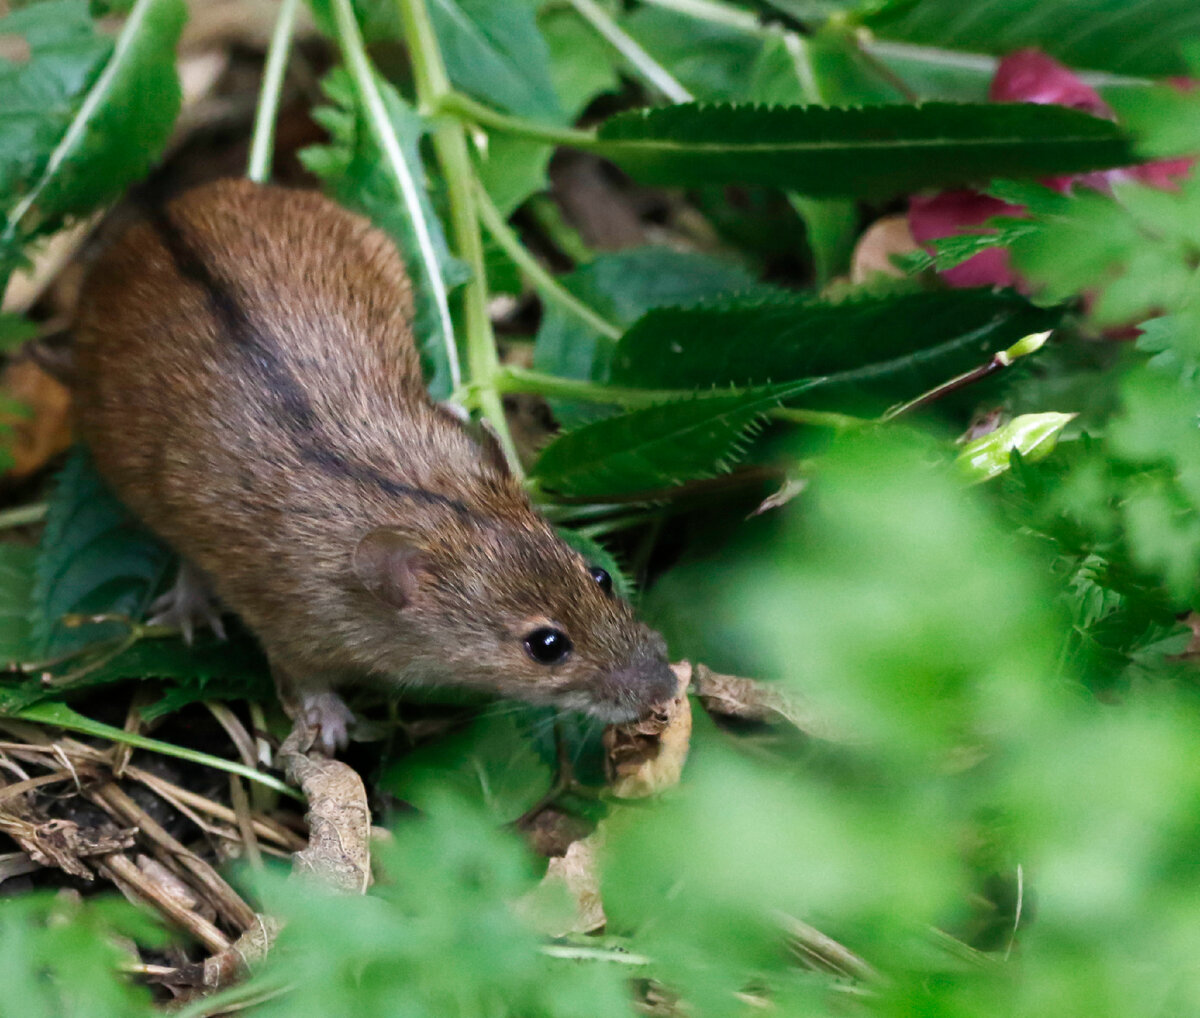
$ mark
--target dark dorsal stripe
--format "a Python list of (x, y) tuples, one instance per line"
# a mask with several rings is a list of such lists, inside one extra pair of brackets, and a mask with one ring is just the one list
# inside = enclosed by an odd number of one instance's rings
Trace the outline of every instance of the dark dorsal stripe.
[(350, 460), (337, 450), (322, 428), (305, 391), (287, 369), (272, 338), (256, 326), (226, 282), (218, 278), (195, 247), (173, 221), (166, 206), (158, 205), (151, 213), (151, 222), (180, 275), (194, 283), (202, 290), (211, 311), (234, 348), (241, 352), (245, 366), (257, 376), (269, 401), (271, 414), (291, 437), (302, 459), (331, 474), (374, 486), (393, 496), (445, 507), (465, 516), (474, 515), (468, 506), (459, 500), (391, 479), (371, 465)]

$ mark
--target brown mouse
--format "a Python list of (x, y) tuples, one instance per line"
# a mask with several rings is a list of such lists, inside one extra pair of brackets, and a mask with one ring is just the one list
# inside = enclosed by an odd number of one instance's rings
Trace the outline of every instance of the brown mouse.
[(427, 395), (413, 338), (411, 284), (389, 237), (319, 194), (226, 180), (191, 190), (124, 234), (97, 262), (83, 286), (75, 330), (75, 391), (80, 430), (104, 478), (137, 515), (181, 554), (187, 564), (173, 604), (178, 616), (195, 608), (197, 576), (258, 635), (272, 666), (329, 747), (344, 741), (350, 716), (334, 688), (373, 678), (389, 683), (445, 683), (592, 714), (606, 721), (632, 721), (675, 694), (663, 640), (614, 595), (609, 577), (567, 546), (535, 511), (501, 457)]

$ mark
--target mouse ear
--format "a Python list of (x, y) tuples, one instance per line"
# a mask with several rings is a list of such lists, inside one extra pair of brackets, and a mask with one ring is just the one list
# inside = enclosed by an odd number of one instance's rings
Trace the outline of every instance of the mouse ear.
[(353, 567), (356, 575), (367, 590), (380, 600), (394, 607), (403, 608), (412, 602), (428, 572), (426, 554), (401, 532), (391, 528), (380, 528), (370, 532), (361, 539), (353, 553)]

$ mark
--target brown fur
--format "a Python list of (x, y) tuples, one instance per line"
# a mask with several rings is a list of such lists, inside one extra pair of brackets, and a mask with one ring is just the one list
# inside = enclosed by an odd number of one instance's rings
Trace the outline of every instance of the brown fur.
[[(673, 692), (662, 639), (635, 620), (627, 604), (605, 595), (580, 559), (533, 510), (522, 489), (448, 414), (427, 398), (411, 333), (412, 295), (408, 276), (389, 238), (318, 194), (225, 180), (193, 191), (171, 204), (160, 219), (131, 228), (98, 263), (84, 286), (77, 322), (76, 393), (80, 428), (104, 477), (137, 515), (212, 579), (216, 594), (256, 632), (274, 665), (310, 693), (373, 675), (396, 681), (444, 681), (626, 720)], [(388, 576), (361, 577), (354, 568), (363, 537), (381, 528), (414, 553), (405, 600), (380, 597)], [(532, 662), (521, 643), (529, 631), (551, 623), (569, 635), (575, 650), (561, 666)], [(360, 553), (367, 569), (389, 568)]]

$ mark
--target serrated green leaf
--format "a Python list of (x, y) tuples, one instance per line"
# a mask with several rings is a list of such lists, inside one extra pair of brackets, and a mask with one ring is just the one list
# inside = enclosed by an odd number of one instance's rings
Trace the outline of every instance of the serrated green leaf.
[(729, 470), (740, 457), (752, 431), (767, 411), (802, 393), (812, 382), (768, 386), (740, 393), (717, 393), (653, 406), (581, 426), (556, 438), (547, 446), (532, 469), (532, 478), (545, 490), (566, 497), (597, 498), (655, 492), (695, 479), (710, 477)]
[(563, 123), (564, 117), (551, 79), (548, 48), (537, 27), (534, 4), (521, 0), (498, 4), (490, 0), (432, 0), (428, 8), (449, 77), (456, 86), (466, 92), (516, 114)]
[(38, 554), (33, 601), (33, 636), (40, 654), (58, 654), (82, 648), (88, 644), (124, 635), (128, 628), (116, 622), (67, 627), (61, 621), (65, 614), (117, 614), (139, 619), (174, 560), (172, 553), (138, 523), (101, 481), (86, 450), (77, 446), (60, 474), (50, 504)]
[[(60, 97), (71, 111), (69, 119), (56, 118), (36, 131), (37, 146), (32, 164), (37, 177), (29, 176), (0, 229), (0, 265), (11, 264), (20, 246), (32, 237), (56, 229), (67, 216), (83, 214), (119, 194), (128, 183), (145, 173), (167, 140), (179, 108), (180, 92), (175, 66), (175, 49), (187, 11), (182, 0), (139, 0), (133, 6), (98, 76), (75, 73), (71, 85)], [(34, 18), (36, 6), (17, 13)], [(46, 110), (53, 116), (63, 108)], [(78, 73), (83, 63), (71, 67)]]
[(898, 400), (913, 397), (981, 363), (1029, 333), (1052, 328), (1062, 315), (1058, 310), (1037, 308), (1016, 292), (979, 289), (864, 297), (826, 304), (800, 295), (750, 299), (740, 298), (688, 308), (662, 308), (649, 311), (619, 340), (610, 375), (614, 384), (651, 388), (680, 389), (727, 385), (756, 385), (806, 378), (814, 382), (798, 400), (802, 405), (837, 405), (846, 410), (862, 410), (861, 400), (879, 410)]
[[(691, 303), (731, 293), (756, 289), (764, 293), (773, 291), (757, 284), (754, 276), (745, 268), (727, 259), (657, 247), (645, 247), (599, 256), (591, 262), (561, 277), (559, 281), (582, 301), (619, 327), (628, 327), (650, 308)], [(555, 304), (548, 304), (536, 337), (533, 362), (535, 369), (563, 377), (606, 382), (615, 343)], [(561, 423), (568, 425), (596, 418), (597, 409), (555, 399), (551, 406)]]
[(773, 185), (816, 196), (878, 197), (1005, 177), (1038, 177), (1126, 165), (1133, 161), (1131, 142), (1116, 124), (1066, 107), (1029, 104), (960, 104), (932, 103), (921, 106), (889, 105), (848, 109), (689, 104), (621, 113), (600, 124), (597, 141), (587, 147), (611, 159), (633, 176), (648, 183), (698, 186), (713, 183)]

